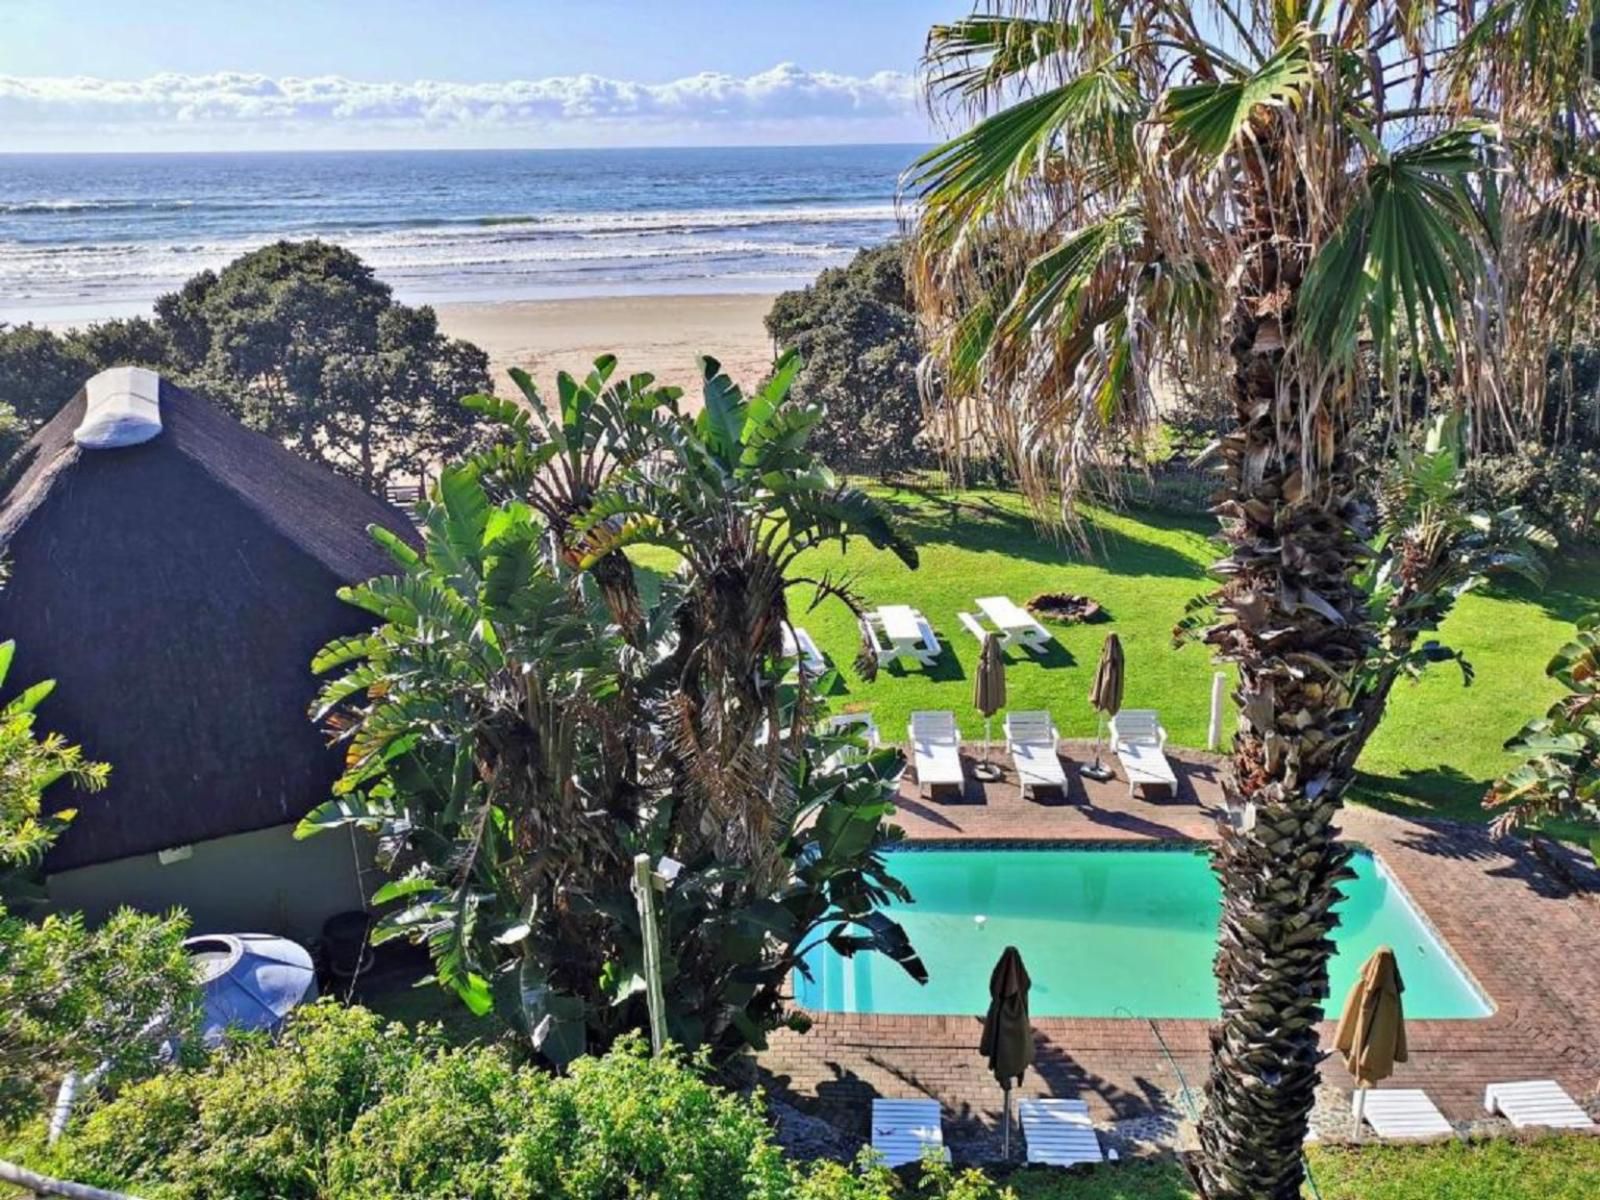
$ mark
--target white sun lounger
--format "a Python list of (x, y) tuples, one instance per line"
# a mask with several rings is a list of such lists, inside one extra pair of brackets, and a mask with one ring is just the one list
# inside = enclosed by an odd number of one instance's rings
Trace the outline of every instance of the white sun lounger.
[(936, 786), (964, 786), (965, 778), (960, 756), (960, 743), (953, 713), (946, 711), (918, 711), (912, 713), (908, 727), (908, 736), (912, 751), (912, 762), (919, 788), (927, 789)]
[(816, 679), (827, 671), (826, 659), (808, 631), (801, 627), (790, 626), (786, 623), (782, 628), (782, 652), (785, 659), (798, 659), (808, 676)]
[(881, 744), (881, 735), (870, 712), (837, 714), (829, 718), (828, 727), (831, 732), (838, 733), (858, 732), (863, 736), (869, 749), (878, 749)]
[(1047, 710), (1008, 712), (1004, 724), (1008, 751), (1012, 758), (1021, 792), (1024, 798), (1040, 787), (1065, 790), (1067, 779), (1058, 754), (1059, 734)]
[[(827, 732), (837, 735), (854, 733), (863, 739), (867, 754), (881, 747), (881, 736), (872, 716), (867, 713), (847, 713), (830, 717), (827, 722)], [(862, 749), (853, 745), (847, 745), (839, 748), (825, 759), (822, 765), (829, 770), (834, 769), (846, 763), (861, 760), (864, 756)]]
[(892, 1168), (920, 1161), (929, 1150), (934, 1150), (947, 1161), (950, 1151), (944, 1144), (938, 1103), (930, 1099), (888, 1099), (874, 1098), (871, 1110), (871, 1144), (886, 1165)]
[(1485, 1091), (1484, 1106), (1489, 1113), (1503, 1115), (1515, 1128), (1540, 1127), (1594, 1130), (1595, 1124), (1586, 1113), (1558, 1083), (1551, 1079), (1489, 1084)]
[(1064, 1098), (1024, 1098), (1019, 1101), (1018, 1107), (1029, 1163), (1062, 1166), (1103, 1162), (1103, 1156), (1085, 1100)]
[(1155, 710), (1129, 709), (1120, 711), (1110, 720), (1111, 747), (1122, 765), (1129, 784), (1130, 797), (1140, 787), (1157, 786), (1176, 789), (1177, 778), (1163, 751), (1168, 735)]
[(1385, 1140), (1422, 1139), (1453, 1135), (1453, 1127), (1423, 1090), (1417, 1089), (1368, 1089), (1360, 1103), (1360, 1115), (1379, 1137)]

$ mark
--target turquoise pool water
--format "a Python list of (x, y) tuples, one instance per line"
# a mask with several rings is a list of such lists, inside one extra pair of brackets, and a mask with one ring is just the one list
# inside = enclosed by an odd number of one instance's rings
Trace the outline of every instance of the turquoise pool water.
[[(1031, 1012), (1036, 1016), (1211, 1018), (1219, 1013), (1212, 967), (1220, 905), (1219, 888), (1205, 855), (1189, 848), (1155, 850), (1103, 848), (990, 849), (976, 848), (902, 849), (891, 856), (892, 872), (908, 885), (916, 901), (893, 909), (929, 969), (930, 982), (920, 986), (887, 957), (867, 952), (847, 959), (823, 945), (806, 957), (815, 979), (795, 973), (796, 999), (813, 1010), (893, 1014), (982, 1014), (987, 1006), (988, 973), (1006, 945), (1018, 946), (1032, 979)], [(1331, 1007), (1336, 1011), (1364, 959), (1381, 944), (1393, 947), (1401, 966), (1406, 1014), (1412, 1018), (1481, 1018), (1492, 1010), (1371, 853), (1359, 853), (1351, 863), (1357, 878), (1345, 884), (1331, 977)]]

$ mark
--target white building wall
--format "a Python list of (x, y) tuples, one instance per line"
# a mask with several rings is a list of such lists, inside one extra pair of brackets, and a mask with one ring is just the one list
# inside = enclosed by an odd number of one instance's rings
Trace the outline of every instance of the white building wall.
[(194, 844), (189, 848), (137, 856), (50, 874), (47, 880), (50, 907), (57, 911), (81, 910), (92, 923), (123, 906), (157, 913), (180, 907), (189, 913), (193, 933), (254, 932), (279, 934), (303, 941), (319, 936), (323, 922), (333, 914), (365, 907), (365, 899), (381, 884), (382, 875), (372, 864), (370, 839), (349, 830), (330, 830), (300, 841), (293, 839), (293, 823)]

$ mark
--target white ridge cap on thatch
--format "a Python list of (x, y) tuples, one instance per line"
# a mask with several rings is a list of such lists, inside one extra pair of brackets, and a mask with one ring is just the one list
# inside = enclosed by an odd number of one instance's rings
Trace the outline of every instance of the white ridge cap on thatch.
[(97, 450), (123, 448), (147, 442), (161, 433), (162, 426), (159, 402), (160, 377), (146, 367), (120, 366), (101, 371), (85, 383), (86, 402), (84, 418), (73, 433), (73, 441), (83, 449)]

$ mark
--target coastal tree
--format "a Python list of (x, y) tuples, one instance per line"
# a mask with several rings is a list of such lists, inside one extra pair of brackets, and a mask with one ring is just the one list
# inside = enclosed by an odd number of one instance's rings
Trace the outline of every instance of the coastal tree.
[(51, 330), (29, 324), (0, 327), (0, 402), (11, 410), (22, 427), (30, 432), (53, 414), (78, 391), (96, 369), (79, 348)]
[(62, 333), (29, 324), (0, 327), (0, 401), (14, 412), (18, 426), (28, 433), (50, 417), (79, 390), (87, 379), (109, 365), (126, 364), (161, 367), (168, 361), (169, 347), (164, 331), (155, 323), (143, 318), (107, 320)]
[(1368, 559), (1372, 520), (1353, 431), (1371, 387), (1361, 348), (1369, 345), (1390, 396), (1417, 380), (1481, 419), (1474, 427), (1483, 444), (1504, 443), (1542, 424), (1549, 346), (1596, 320), (1596, 8), (1592, 0), (1510, 0), (1500, 5), (1267, 3), (1042, 0), (994, 6), (930, 32), (926, 62), (930, 99), (974, 123), (920, 160), (909, 181), (918, 201), (913, 282), (944, 388), (937, 426), (957, 450), (1000, 450), (1035, 499), (1070, 498), (1105, 474), (1107, 448), (1147, 427), (1154, 409), (1152, 379), (1175, 364), (1228, 390), (1236, 421), (1223, 442), (1218, 617), (1204, 639), (1239, 671), (1239, 722), (1225, 788), (1231, 812), (1213, 859), (1224, 893), (1216, 964), (1221, 1006), (1200, 1129), (1202, 1183), (1211, 1200), (1288, 1200), (1301, 1194), (1301, 1150), (1314, 1097), (1335, 903), (1349, 858), (1332, 825), (1353, 770), (1344, 750), (1358, 728), (1353, 683), (1381, 649), (1359, 576)]
[[(376, 936), (409, 936), (430, 946), (438, 980), (480, 1014), (495, 1010), (558, 1065), (644, 1024), (643, 941), (630, 888), (635, 854), (669, 855), (684, 867), (661, 898), (668, 1028), (680, 1045), (755, 1045), (782, 1020), (790, 976), (813, 945), (887, 953), (918, 977), (923, 968), (883, 903), (905, 895), (880, 853), (899, 833), (888, 822), (902, 757), (894, 750), (839, 759), (842, 739), (816, 733), (821, 694), (782, 653), (796, 556), (819, 541), (863, 538), (914, 565), (917, 557), (878, 504), (835, 479), (806, 445), (822, 411), (787, 394), (799, 362), (785, 358), (770, 381), (748, 399), (707, 359), (700, 412), (691, 416), (649, 374), (617, 379), (609, 356), (583, 382), (562, 374), (550, 406), (520, 371), (526, 405), (479, 395), (469, 403), (501, 433), (496, 446), (445, 471), (419, 512), (422, 552), (384, 533), (397, 573), (340, 593), (380, 621), (371, 634), (330, 644), (314, 665), (332, 673), (314, 712), (347, 747), (348, 769), (333, 798), (302, 820), (301, 834), (351, 824), (374, 831), (395, 879), (375, 899), (396, 904)], [(678, 569), (645, 579), (623, 552), (638, 546), (669, 553)], [(815, 592), (855, 603), (835, 582), (818, 579)]]
[(355, 253), (330, 243), (280, 241), (236, 259), (219, 272), (202, 272), (156, 302), (159, 323), (172, 344), (172, 363), (183, 378), (235, 413), (247, 424), (283, 442), (303, 457), (326, 464), (376, 491), (390, 475), (416, 474), (474, 447), (474, 415), (456, 403), (462, 395), (491, 390), (487, 357), (479, 348), (441, 333), (433, 309), (396, 304), (391, 291)]
[(814, 445), (825, 461), (838, 468), (888, 478), (923, 464), (929, 456), (922, 438), (924, 419), (917, 374), (924, 350), (905, 275), (906, 246), (898, 241), (858, 253), (849, 265), (824, 271), (807, 287), (779, 294), (764, 320), (774, 343), (798, 353), (804, 364), (793, 385), (796, 398), (821, 404), (825, 414), (814, 435)]

